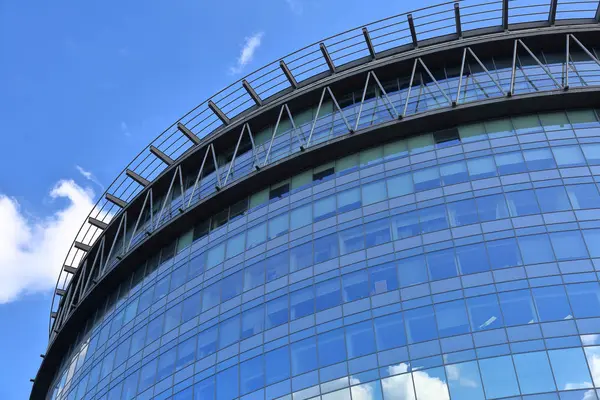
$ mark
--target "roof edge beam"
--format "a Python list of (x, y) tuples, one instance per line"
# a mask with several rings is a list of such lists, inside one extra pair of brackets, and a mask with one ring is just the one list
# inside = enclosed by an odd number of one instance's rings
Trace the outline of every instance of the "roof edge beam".
[(376, 59), (376, 53), (369, 33), (367, 28), (363, 26), (362, 31), (362, 32), (370, 54), (373, 59)]
[(105, 230), (108, 226), (108, 224), (95, 218), (91, 217), (88, 218), (88, 223), (102, 230)]
[(77, 270), (78, 269), (71, 266), (65, 264), (64, 266), (63, 264), (63, 270), (68, 273), (73, 274), (75, 274)]
[(110, 202), (118, 206), (123, 209), (127, 207), (127, 202), (109, 193), (108, 192), (105, 196), (106, 199)]
[(147, 187), (150, 183), (150, 182), (135, 172), (129, 169), (126, 169), (126, 175), (135, 181), (142, 186)]
[(292, 73), (286, 63), (282, 60), (280, 60), (280, 67), (288, 80), (292, 88), (296, 89), (298, 88), (298, 84)]
[(208, 101), (208, 106), (226, 126), (230, 124), (230, 120), (220, 108), (211, 100)]
[(454, 3), (454, 12), (456, 29), (456, 33), (458, 37), (458, 38), (462, 38), (463, 34), (462, 33), (462, 29), (460, 12), (459, 3), (457, 2), (458, 3)]
[(256, 104), (258, 106), (262, 106), (263, 103), (261, 98), (260, 97), (252, 87), (249, 82), (245, 79), (242, 80), (242, 85), (247, 92)]
[(177, 125), (177, 129), (185, 136), (196, 145), (200, 144), (200, 139), (190, 130), (184, 125), (180, 122), (178, 122)]
[(555, 24), (557, 10), (558, 0), (550, 0), (550, 5), (548, 19), (549, 24), (552, 26)]
[(411, 35), (412, 39), (413, 45), (415, 48), (418, 47), (418, 41), (416, 31), (412, 14), (408, 14), (407, 17), (408, 22)]
[(75, 241), (74, 243), (74, 247), (78, 249), (86, 252), (90, 252), (91, 248), (91, 246), (78, 241)]
[(509, 9), (509, 0), (502, 0), (502, 27), (504, 30), (508, 30)]
[(326, 62), (331, 73), (335, 73), (336, 72), (336, 68), (330, 55), (324, 43), (320, 43), (319, 46), (323, 56)]
[(173, 164), (174, 160), (156, 147), (152, 145), (150, 147), (150, 152), (153, 154), (162, 161), (169, 166)]

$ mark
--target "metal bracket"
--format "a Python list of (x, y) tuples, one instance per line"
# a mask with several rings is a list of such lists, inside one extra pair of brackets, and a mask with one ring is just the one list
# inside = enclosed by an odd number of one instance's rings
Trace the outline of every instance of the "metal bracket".
[(462, 29), (460, 12), (459, 3), (454, 3), (454, 11), (455, 19), (456, 33), (458, 37), (458, 38), (462, 38), (463, 34), (462, 33)]
[(207, 104), (208, 104), (208, 106), (226, 126), (230, 124), (230, 120), (220, 108), (211, 100), (209, 100)]
[(320, 43), (319, 47), (331, 73), (335, 73), (336, 72), (336, 68), (334, 63), (331, 57), (330, 56), (328, 51), (324, 43)]
[(418, 46), (418, 41), (416, 31), (412, 14), (408, 14), (407, 17), (408, 22), (411, 35), (412, 39), (413, 45), (416, 49)]
[(200, 144), (200, 139), (190, 130), (186, 127), (181, 122), (177, 122), (177, 129), (196, 145)]
[(298, 88), (298, 84), (292, 73), (285, 62), (282, 60), (280, 60), (280, 67), (290, 84), (293, 89), (297, 89)]
[(169, 166), (173, 164), (174, 160), (156, 147), (152, 145), (150, 147), (150, 152), (153, 154), (163, 162)]
[(372, 59), (376, 59), (376, 54), (375, 49), (374, 47), (367, 28), (363, 26), (362, 31), (363, 35), (368, 49)]
[(130, 169), (126, 169), (126, 175), (132, 179), (139, 184), (145, 187), (149, 185), (150, 185), (150, 181), (149, 181)]
[(257, 106), (262, 106), (263, 103), (261, 98), (251, 86), (246, 79), (242, 80), (242, 85), (247, 92), (254, 101), (255, 102)]

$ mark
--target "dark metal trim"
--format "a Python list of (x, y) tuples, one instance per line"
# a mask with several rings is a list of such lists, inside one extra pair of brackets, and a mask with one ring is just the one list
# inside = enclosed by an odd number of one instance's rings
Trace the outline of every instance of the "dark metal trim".
[(335, 73), (336, 72), (336, 68), (334, 63), (330, 56), (325, 44), (324, 43), (320, 43), (319, 47), (320, 47), (321, 52), (331, 73)]
[(298, 84), (292, 73), (289, 69), (286, 63), (282, 60), (280, 60), (280, 67), (290, 84), (293, 89), (297, 89), (298, 88)]
[(413, 45), (416, 49), (419, 46), (416, 31), (412, 14), (407, 14), (407, 19), (412, 39)]
[(502, 0), (502, 27), (504, 30), (508, 30), (509, 20), (509, 0)]
[(242, 85), (247, 92), (253, 100), (258, 106), (262, 106), (263, 103), (261, 98), (260, 97), (248, 82), (246, 79), (242, 80)]
[(88, 219), (88, 223), (100, 229), (105, 230), (108, 226), (108, 224), (97, 219), (92, 217), (89, 217)]
[(157, 148), (151, 144), (150, 148), (150, 152), (166, 164), (170, 166), (170, 165), (174, 164), (174, 160), (170, 157), (161, 151)]
[(127, 207), (127, 202), (123, 201), (125, 200), (120, 199), (113, 195), (109, 193), (108, 192), (105, 196), (106, 199), (110, 202), (118, 206), (123, 209)]
[(71, 267), (73, 266), (63, 265), (63, 270), (68, 273), (73, 274), (75, 274), (77, 272), (77, 268)]
[(362, 31), (363, 35), (368, 49), (372, 59), (376, 59), (376, 54), (375, 49), (374, 47), (367, 28), (363, 26)]
[(77, 241), (74, 242), (74, 247), (78, 249), (83, 251), (88, 252), (92, 249), (92, 247), (86, 244)]
[(455, 17), (456, 33), (459, 38), (462, 38), (462, 29), (460, 12), (459, 3), (454, 3), (454, 13)]
[(180, 122), (178, 122), (177, 127), (177, 129), (196, 145), (200, 145), (201, 141), (195, 134), (184, 125)]
[(208, 101), (208, 106), (225, 125), (229, 125), (231, 121), (230, 120), (220, 108), (211, 100)]
[(126, 169), (126, 175), (135, 181), (142, 186), (146, 187), (150, 185), (150, 181), (149, 181), (130, 169)]
[(556, 21), (556, 17), (558, 2), (558, 0), (550, 0), (550, 5), (548, 19), (548, 23), (552, 26), (554, 25)]

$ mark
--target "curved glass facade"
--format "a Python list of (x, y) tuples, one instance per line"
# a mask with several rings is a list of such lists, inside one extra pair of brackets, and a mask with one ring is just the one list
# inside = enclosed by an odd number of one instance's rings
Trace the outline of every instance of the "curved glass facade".
[(299, 174), (255, 194), (206, 221), (189, 221), (194, 227), (137, 268), (86, 324), (55, 378), (52, 399), (309, 399), (337, 400), (464, 399), (597, 399), (596, 387), (600, 388), (600, 285), (596, 271), (600, 269), (600, 121), (595, 110), (572, 110), (489, 121), (427, 134), (372, 148)]

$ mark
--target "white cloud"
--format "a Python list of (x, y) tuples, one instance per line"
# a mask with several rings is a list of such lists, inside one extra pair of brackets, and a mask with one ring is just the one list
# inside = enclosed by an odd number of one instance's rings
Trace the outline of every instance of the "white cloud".
[(244, 39), (244, 44), (241, 51), (236, 63), (235, 67), (230, 67), (230, 73), (235, 74), (241, 73), (245, 66), (251, 62), (253, 58), (254, 54), (261, 44), (262, 38), (265, 35), (262, 31)]
[(303, 6), (300, 0), (285, 0), (286, 3), (290, 9), (292, 13), (296, 14), (297, 15), (302, 15), (303, 11)]
[(86, 179), (94, 183), (99, 186), (102, 191), (104, 191), (104, 187), (91, 171), (88, 171), (78, 165), (75, 166), (79, 173)]
[(121, 132), (126, 136), (131, 136), (131, 134), (129, 130), (128, 126), (125, 121), (121, 121), (120, 126)]
[(0, 194), (0, 264), (0, 304), (15, 301), (21, 294), (45, 291), (53, 288), (65, 257), (81, 225), (94, 205), (93, 200), (94, 195), (92, 191), (81, 187), (71, 180), (61, 180), (50, 192), (50, 198), (55, 199), (63, 198), (68, 200), (68, 204), (51, 215), (40, 219), (29, 218), (16, 199)]

